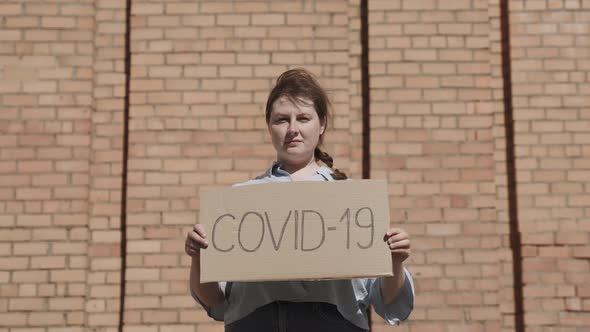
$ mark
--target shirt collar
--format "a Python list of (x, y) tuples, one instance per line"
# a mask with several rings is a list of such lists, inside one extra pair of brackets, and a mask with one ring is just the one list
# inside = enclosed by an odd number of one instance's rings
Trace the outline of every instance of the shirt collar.
[[(274, 161), (272, 165), (266, 172), (266, 176), (271, 178), (286, 177), (290, 177), (289, 173), (281, 168), (281, 164), (276, 161)], [(325, 166), (321, 166), (314, 174), (314, 178), (317, 174), (318, 175), (327, 180), (333, 180), (332, 174), (332, 170)]]

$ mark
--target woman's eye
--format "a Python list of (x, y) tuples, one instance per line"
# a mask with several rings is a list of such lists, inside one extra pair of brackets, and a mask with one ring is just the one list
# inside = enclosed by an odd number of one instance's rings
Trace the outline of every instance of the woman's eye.
[(311, 120), (310, 119), (306, 117), (302, 118), (299, 118), (299, 121), (303, 122), (307, 122)]

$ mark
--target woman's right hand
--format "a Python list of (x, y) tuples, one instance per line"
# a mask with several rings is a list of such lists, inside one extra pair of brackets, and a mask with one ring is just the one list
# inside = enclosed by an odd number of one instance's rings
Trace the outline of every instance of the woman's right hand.
[(193, 258), (200, 258), (200, 248), (205, 249), (208, 247), (208, 243), (205, 231), (201, 224), (195, 224), (192, 230), (187, 233), (185, 245), (185, 252)]
[(204, 228), (201, 224), (195, 224), (192, 229), (192, 230), (187, 233), (185, 245), (185, 250), (188, 255), (192, 257), (189, 280), (190, 284), (190, 288), (197, 296), (206, 308), (216, 307), (224, 302), (224, 295), (217, 282), (201, 283), (200, 280), (200, 250), (208, 248), (208, 243), (206, 234)]

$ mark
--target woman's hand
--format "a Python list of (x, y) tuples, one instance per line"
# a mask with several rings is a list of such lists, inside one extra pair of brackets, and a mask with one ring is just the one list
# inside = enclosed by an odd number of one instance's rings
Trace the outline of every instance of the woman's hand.
[(208, 243), (205, 231), (201, 224), (195, 224), (190, 232), (187, 233), (185, 244), (185, 252), (193, 258), (200, 258), (200, 249), (205, 249), (208, 247)]
[(410, 241), (408, 233), (402, 229), (398, 228), (392, 228), (387, 231), (384, 240), (387, 244), (390, 250), (392, 258), (394, 265), (403, 263), (410, 255), (411, 250), (410, 247)]
[(396, 299), (402, 288), (405, 282), (405, 275), (403, 267), (403, 263), (410, 255), (410, 241), (408, 233), (401, 229), (397, 228), (391, 228), (385, 233), (384, 240), (390, 249), (393, 266), (393, 277), (386, 277), (382, 279), (381, 286), (381, 292), (383, 303), (387, 305), (391, 303)]
[(201, 224), (195, 224), (190, 232), (187, 233), (185, 245), (185, 250), (188, 255), (192, 257), (189, 281), (191, 289), (197, 296), (206, 308), (215, 307), (223, 303), (224, 299), (224, 295), (220, 288), (218, 283), (214, 282), (206, 283), (200, 283), (200, 250), (208, 248), (208, 243), (205, 231)]

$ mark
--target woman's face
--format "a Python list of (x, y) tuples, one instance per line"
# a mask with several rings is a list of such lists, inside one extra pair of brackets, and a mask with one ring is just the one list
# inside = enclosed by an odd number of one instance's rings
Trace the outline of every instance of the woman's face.
[(320, 141), (320, 135), (325, 131), (325, 125), (321, 122), (312, 102), (306, 99), (301, 99), (300, 103), (294, 104), (286, 97), (280, 97), (273, 103), (270, 118), (268, 125), (271, 138), (274, 147), (277, 152), (277, 156), (278, 162), (285, 164), (299, 164), (309, 162), (314, 156), (314, 151)]

